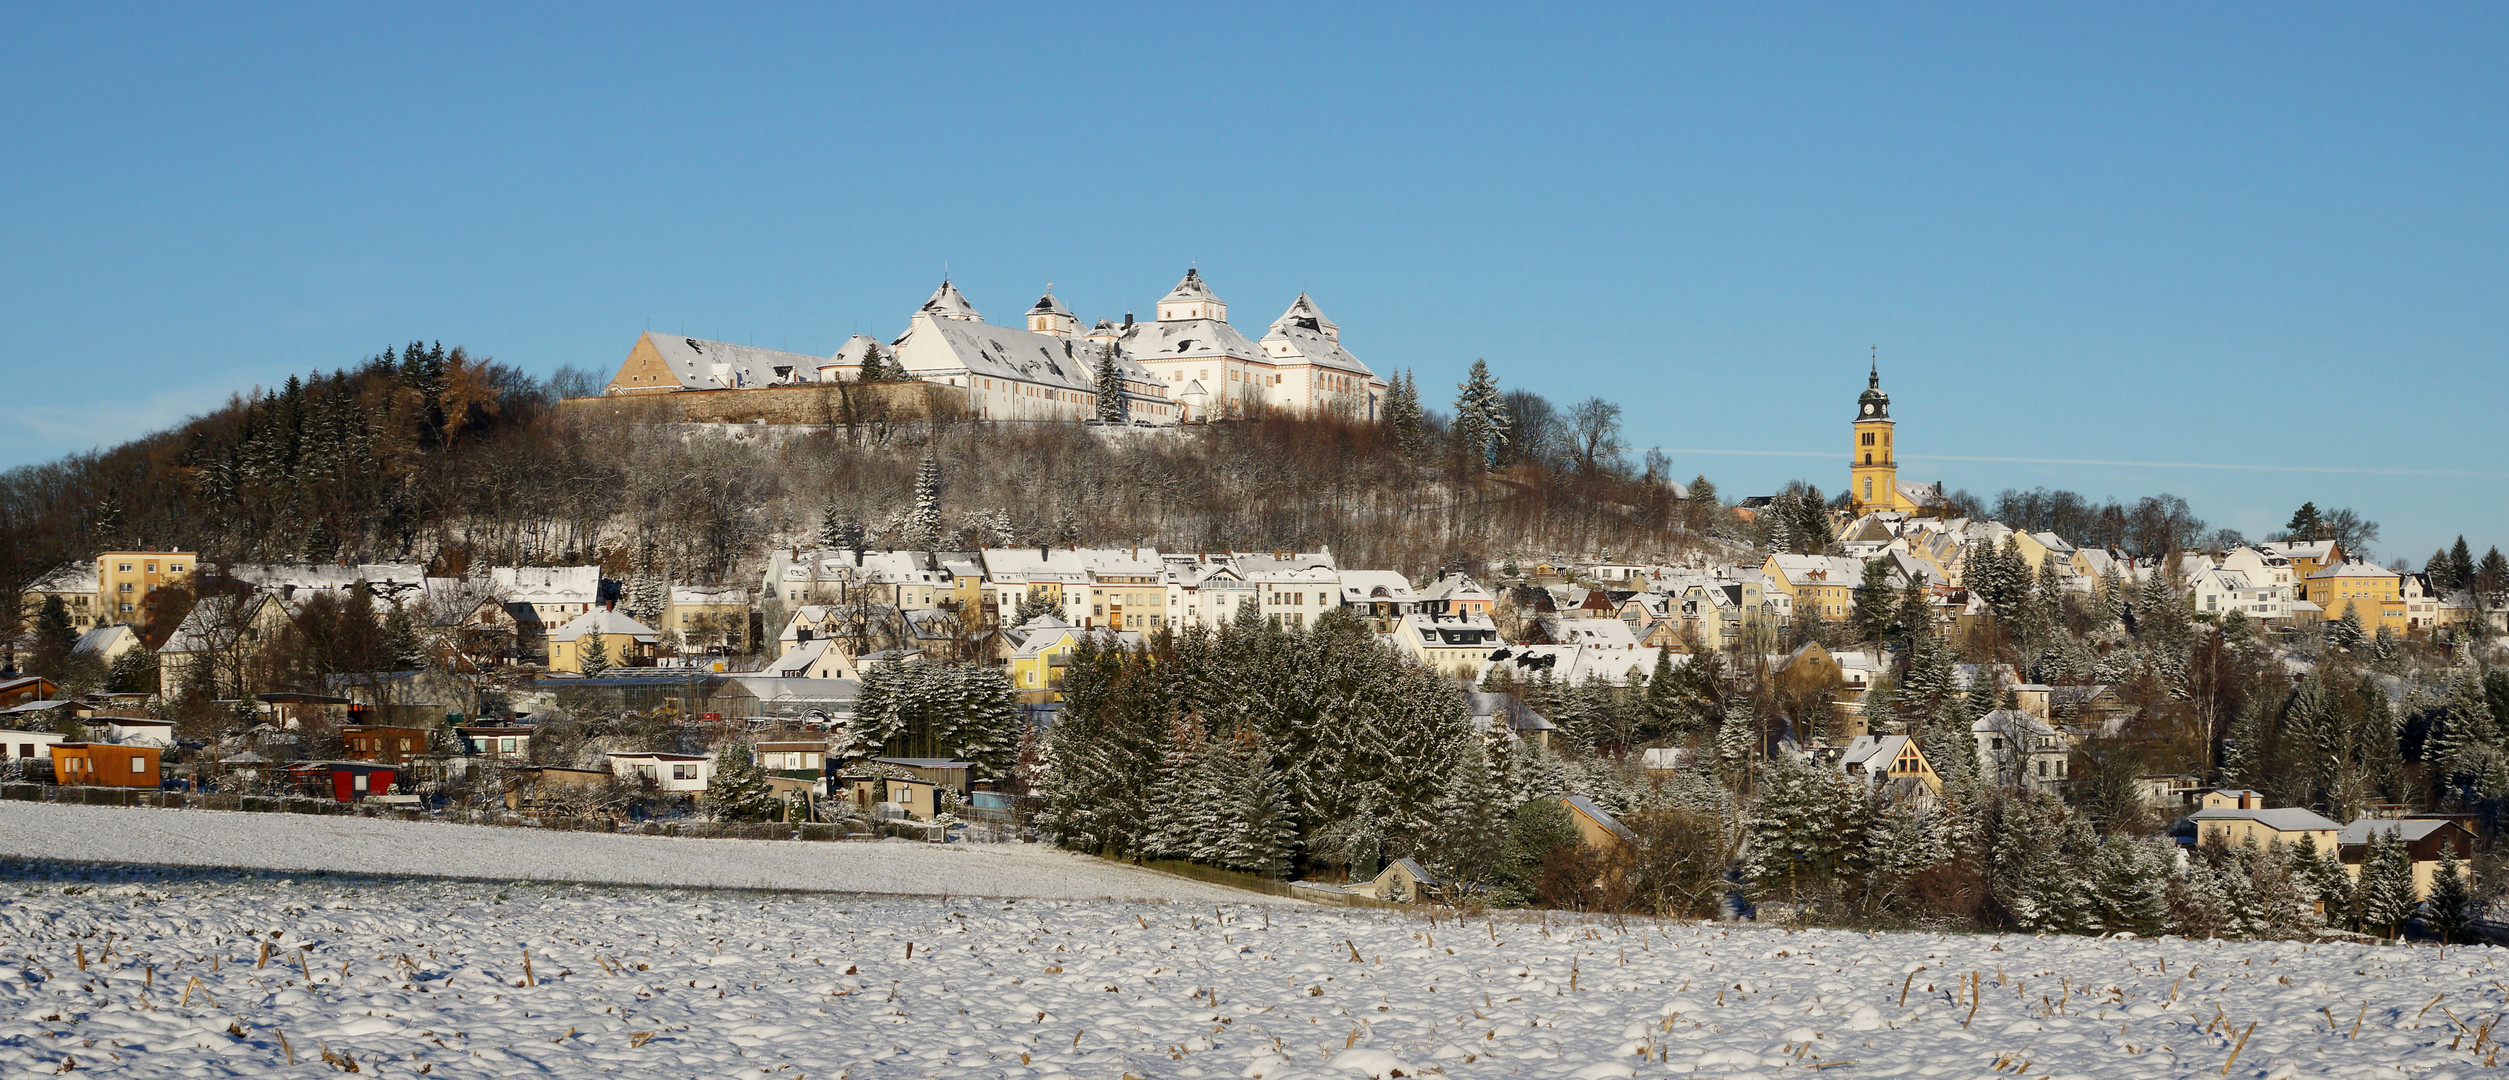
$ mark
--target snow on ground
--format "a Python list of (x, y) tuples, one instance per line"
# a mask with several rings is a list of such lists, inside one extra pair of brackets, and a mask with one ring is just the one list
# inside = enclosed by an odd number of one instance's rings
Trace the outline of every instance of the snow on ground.
[(197, 811), (168, 811), (0, 801), (0, 857), (391, 875), (897, 894), (1248, 901), (1244, 891), (1094, 859), (1042, 845), (755, 841), (577, 833), (366, 818)]
[(1787, 1076), (2164, 1077), (2459, 1077), (2485, 1074), (2504, 1000), (2500, 950), (1784, 931), (1556, 918), (1431, 922), (1413, 913), (1237, 904), (861, 897), (576, 885), (291, 877), (267, 872), (101, 869), (0, 862), (0, 1076), (48, 1075), (74, 1059), (81, 1076), (330, 1077), (348, 1069), (386, 1077), (1003, 1078)]

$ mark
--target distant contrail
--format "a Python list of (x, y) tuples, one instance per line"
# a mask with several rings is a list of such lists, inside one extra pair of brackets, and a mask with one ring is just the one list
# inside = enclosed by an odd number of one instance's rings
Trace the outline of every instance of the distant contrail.
[[(2337, 466), (2213, 463), (1925, 454), (1903, 456), (1904, 461), (1942, 461), (2033, 464), (2086, 467), (2150, 468), (2453, 478), (2509, 479), (2509, 474), (2456, 470), (2393, 469)], [(1841, 455), (1827, 451), (1656, 448), (1667, 454), (1687, 454), (1810, 458), (1827, 458)]]

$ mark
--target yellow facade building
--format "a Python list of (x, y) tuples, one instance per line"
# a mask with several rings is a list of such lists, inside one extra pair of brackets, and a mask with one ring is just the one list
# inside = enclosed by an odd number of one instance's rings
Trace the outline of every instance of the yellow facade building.
[(2401, 575), (2367, 562), (2335, 562), (2306, 576), (2304, 598), (2321, 608), (2323, 620), (2339, 621), (2347, 610), (2354, 611), (2363, 630), (2373, 633), (2382, 628), (2402, 636), (2410, 628)]
[(197, 571), (197, 555), (179, 551), (166, 552), (144, 551), (103, 553), (97, 557), (98, 624), (141, 621), (145, 618), (147, 597), (158, 589), (187, 583)]

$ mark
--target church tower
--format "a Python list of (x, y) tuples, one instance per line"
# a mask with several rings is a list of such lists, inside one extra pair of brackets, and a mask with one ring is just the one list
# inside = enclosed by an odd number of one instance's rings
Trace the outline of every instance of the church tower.
[(1868, 388), (1859, 396), (1857, 414), (1854, 421), (1849, 498), (1851, 512), (1858, 515), (1881, 510), (1911, 511), (1917, 507), (1898, 490), (1892, 436), (1894, 424), (1889, 415), (1889, 397), (1879, 386), (1877, 362), (1869, 374)]

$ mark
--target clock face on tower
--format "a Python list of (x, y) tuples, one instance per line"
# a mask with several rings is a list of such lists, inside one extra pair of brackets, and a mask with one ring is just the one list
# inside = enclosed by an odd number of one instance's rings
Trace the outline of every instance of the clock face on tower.
[(1874, 406), (1868, 403), (1862, 407), (1863, 411), (1866, 415), (1871, 415), (1874, 411)]

